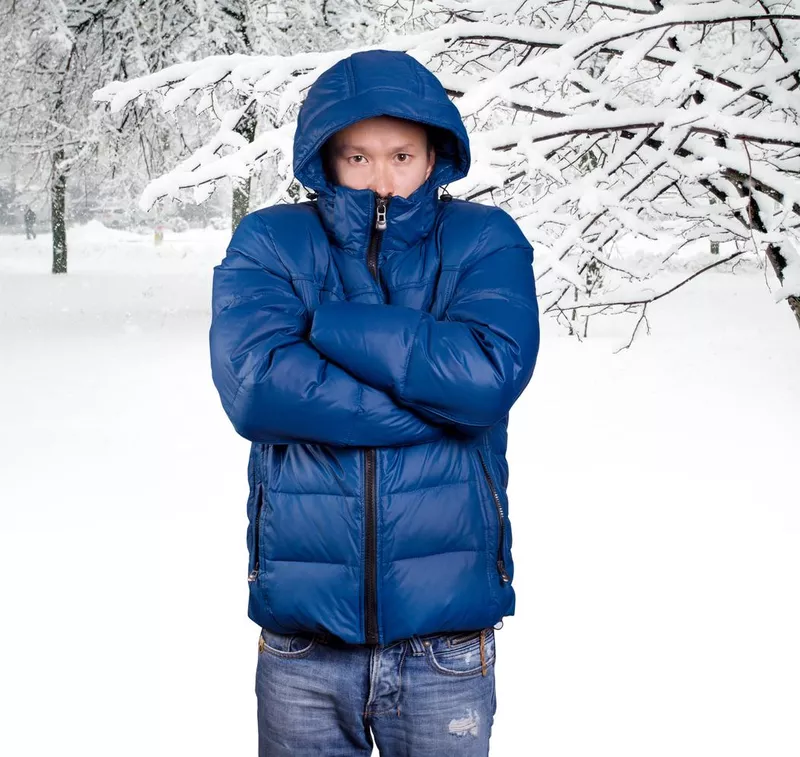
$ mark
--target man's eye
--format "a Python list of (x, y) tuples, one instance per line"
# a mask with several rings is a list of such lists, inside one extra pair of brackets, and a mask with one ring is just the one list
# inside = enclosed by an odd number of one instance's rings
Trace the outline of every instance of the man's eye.
[(352, 162), (360, 163), (364, 160), (364, 156), (358, 155), (354, 155), (356, 156), (351, 156), (349, 160)]
[(401, 163), (402, 162), (407, 162), (407, 159), (411, 157), (409, 154), (403, 153), (399, 153), (397, 156)]

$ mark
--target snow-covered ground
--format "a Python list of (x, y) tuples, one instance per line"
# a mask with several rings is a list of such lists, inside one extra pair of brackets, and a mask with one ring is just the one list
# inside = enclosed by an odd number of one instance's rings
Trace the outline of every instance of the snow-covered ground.
[[(762, 270), (707, 274), (650, 308), (651, 334), (616, 356), (634, 324), (631, 317), (591, 321), (588, 341), (579, 345), (547, 320), (535, 378), (512, 413), (510, 432), (510, 495), (516, 568), (517, 613), (498, 634), (498, 708), (491, 749), (499, 757), (797, 756), (800, 752), (800, 516), (797, 481), (800, 419), (800, 334), (786, 304), (774, 305)], [(0, 559), (2, 623), (0, 634), (0, 753), (13, 757), (75, 754), (84, 757), (247, 755), (257, 752), (254, 685), (258, 628), (246, 618), (246, 443), (230, 427), (211, 382), (207, 350), (211, 272), (231, 236), (226, 231), (187, 231), (154, 248), (151, 238), (88, 226), (70, 230), (70, 275), (50, 275), (49, 234), (27, 243), (21, 236), (0, 236)]]

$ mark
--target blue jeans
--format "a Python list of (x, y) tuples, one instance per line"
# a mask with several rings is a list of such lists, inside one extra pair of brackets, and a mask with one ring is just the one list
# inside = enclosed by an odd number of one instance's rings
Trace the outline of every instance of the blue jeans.
[(495, 683), (495, 631), (491, 626), (483, 631), (483, 656), (480, 631), (417, 636), (384, 646), (347, 645), (333, 637), (308, 634), (281, 635), (263, 628), (260, 636), (256, 683), (258, 711), (259, 757), (351, 757), (373, 754), (373, 736), (381, 757), (487, 757), (496, 704)]

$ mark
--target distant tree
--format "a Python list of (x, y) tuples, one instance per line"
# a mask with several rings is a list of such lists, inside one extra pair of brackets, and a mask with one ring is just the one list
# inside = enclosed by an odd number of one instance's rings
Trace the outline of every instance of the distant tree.
[(186, 20), (177, 24), (183, 4), (161, 0), (76, 0), (68, 4), (42, 2), (38, 0), (16, 0), (0, 14), (0, 63), (5, 73), (0, 82), (0, 132), (0, 157), (18, 168), (23, 186), (45, 186), (50, 195), (54, 274), (67, 272), (66, 207), (70, 176), (79, 176), (85, 193), (100, 195), (104, 187), (112, 187), (119, 169), (129, 162), (143, 163), (150, 176), (159, 175), (166, 167), (165, 152), (175, 153), (175, 144), (159, 110), (132, 105), (119, 125), (111, 125), (92, 103), (92, 91), (109, 79), (140, 75), (175, 62), (174, 52), (186, 30)]

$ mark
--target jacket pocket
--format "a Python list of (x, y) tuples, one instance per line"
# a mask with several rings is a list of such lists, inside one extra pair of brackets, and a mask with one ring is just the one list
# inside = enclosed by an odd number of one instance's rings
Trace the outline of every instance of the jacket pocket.
[(250, 558), (250, 569), (248, 575), (248, 582), (255, 582), (259, 571), (260, 555), (260, 540), (261, 520), (264, 500), (263, 489), (263, 484), (257, 484), (255, 514), (253, 526), (253, 546)]
[(503, 583), (509, 583), (511, 579), (506, 570), (504, 556), (505, 526), (505, 516), (502, 504), (491, 476), (489, 469), (479, 448), (475, 448), (482, 467), (485, 479), (487, 483), (494, 506), (498, 524), (498, 540), (496, 560), (496, 566)]

